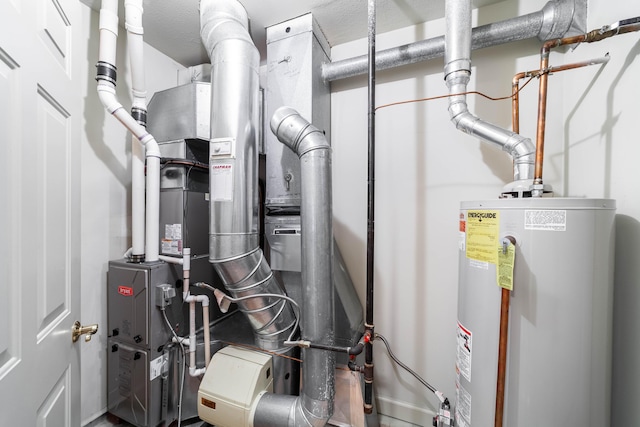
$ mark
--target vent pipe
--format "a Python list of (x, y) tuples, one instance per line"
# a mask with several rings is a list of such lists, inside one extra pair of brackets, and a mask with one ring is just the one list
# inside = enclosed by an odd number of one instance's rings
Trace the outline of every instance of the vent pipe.
[[(209, 258), (225, 286), (234, 298), (260, 294), (284, 294), (283, 288), (276, 280), (259, 247), (258, 224), (258, 166), (259, 54), (249, 35), (247, 12), (237, 0), (201, 0), (200, 5), (201, 37), (212, 64), (210, 167), (210, 201)], [(282, 349), (296, 322), (291, 306), (283, 298), (257, 297), (239, 302), (239, 307), (249, 319), (259, 345), (266, 349)]]
[[(278, 139), (300, 157), (301, 166), (301, 187), (302, 201), (301, 208), (302, 240), (302, 289), (303, 297), (302, 340), (333, 346), (334, 316), (333, 259), (331, 159), (331, 149), (323, 133), (299, 115), (297, 111), (287, 107), (280, 107), (271, 118), (271, 129)], [(335, 355), (332, 351), (306, 347), (303, 351), (303, 388), (300, 397), (277, 395), (268, 393), (261, 396), (257, 402), (253, 424), (257, 427), (316, 427), (325, 426), (333, 414), (335, 387)]]
[(445, 46), (445, 79), (450, 94), (455, 95), (449, 98), (449, 109), (450, 117), (457, 129), (493, 144), (510, 154), (513, 158), (514, 176), (514, 182), (505, 188), (506, 192), (514, 192), (528, 191), (531, 187), (533, 176), (535, 146), (531, 140), (482, 120), (468, 111), (465, 93), (470, 79), (471, 71), (471, 34), (472, 30), (471, 15), (471, 0), (448, 0), (445, 7), (446, 21)]
[[(127, 41), (130, 61), (131, 75), (131, 89), (133, 98), (131, 114), (138, 123), (146, 128), (146, 120), (147, 116), (143, 50), (144, 46), (143, 39), (143, 28), (142, 23), (143, 7), (142, 0), (126, 0), (125, 5), (125, 27), (127, 31)], [(132, 247), (131, 258), (133, 262), (144, 262), (145, 254), (144, 240), (145, 233), (145, 149), (136, 137), (132, 135), (131, 145), (132, 155), (132, 190), (131, 197), (132, 201), (131, 212)]]
[[(102, 0), (99, 26), (100, 38), (99, 55), (97, 67), (97, 89), (99, 98), (106, 110), (124, 125), (133, 135), (144, 147), (147, 167), (146, 186), (146, 218), (145, 231), (146, 261), (152, 262), (159, 260), (159, 193), (160, 171), (160, 152), (155, 139), (138, 120), (126, 111), (116, 98), (116, 50), (118, 30), (118, 0)], [(142, 57), (138, 58), (132, 57), (132, 68), (137, 68), (137, 73), (141, 73)], [(136, 238), (136, 251), (140, 251), (138, 240), (141, 235), (139, 229), (135, 228), (132, 233)], [(135, 200), (131, 203), (139, 207), (139, 201)], [(140, 227), (141, 221), (136, 221), (135, 227)], [(140, 182), (136, 182), (136, 186), (140, 186)]]
[[(551, 0), (539, 11), (525, 15), (473, 28), (471, 35), (471, 48), (474, 50), (537, 37), (541, 41), (562, 37), (570, 30), (574, 29), (578, 32), (585, 31), (576, 20), (585, 20), (587, 0)], [(376, 70), (384, 70), (437, 58), (443, 56), (445, 48), (444, 36), (439, 36), (404, 45), (379, 51), (376, 55)], [(359, 75), (367, 74), (368, 68), (368, 54), (324, 64), (322, 68), (322, 75), (325, 81), (333, 81)]]

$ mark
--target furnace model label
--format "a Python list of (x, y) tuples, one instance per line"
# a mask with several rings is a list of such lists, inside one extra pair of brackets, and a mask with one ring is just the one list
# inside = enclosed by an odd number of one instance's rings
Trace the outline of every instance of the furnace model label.
[(497, 249), (499, 245), (499, 211), (481, 210), (470, 210), (467, 212), (466, 225), (466, 257), (474, 260), (497, 264)]
[(472, 346), (472, 333), (459, 322), (457, 324), (457, 344), (456, 371), (471, 383)]
[(524, 227), (527, 230), (537, 230), (560, 231), (566, 231), (566, 210), (525, 210)]

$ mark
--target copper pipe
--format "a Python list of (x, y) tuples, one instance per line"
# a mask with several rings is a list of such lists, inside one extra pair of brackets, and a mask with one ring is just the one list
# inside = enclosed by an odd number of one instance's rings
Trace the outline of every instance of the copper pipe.
[(495, 423), (495, 427), (502, 427), (503, 423), (506, 374), (507, 356), (508, 336), (509, 318), (510, 296), (510, 291), (503, 288), (501, 298), (500, 329), (498, 355), (498, 366), (496, 392)]
[[(640, 30), (640, 18), (634, 18), (618, 22), (614, 25), (591, 31), (585, 34), (560, 39), (550, 40), (544, 43), (541, 49), (541, 55), (539, 72), (540, 76), (538, 104), (538, 114), (536, 144), (536, 151), (534, 169), (534, 185), (542, 185), (543, 162), (544, 152), (544, 141), (545, 137), (548, 75), (550, 71), (549, 66), (549, 56), (551, 49), (561, 46), (575, 44), (583, 42), (590, 43), (600, 41), (606, 38), (625, 33), (634, 32)], [(539, 188), (540, 195), (543, 188)]]
[(520, 80), (526, 77), (527, 72), (520, 72), (513, 77), (512, 82), (512, 131), (519, 134), (519, 84)]
[[(509, 321), (510, 297), (511, 291), (502, 287), (501, 292), (500, 322), (499, 331), (498, 364), (497, 369), (496, 395), (495, 418), (495, 427), (502, 427), (503, 423), (504, 411), (505, 389), (508, 343)], [(511, 236), (506, 236), (505, 239), (515, 246), (516, 240)]]
[[(519, 92), (521, 89), (519, 85), (520, 80), (528, 77), (532, 78), (540, 76), (541, 72), (538, 68), (538, 70), (534, 70), (517, 73), (512, 80), (512, 131), (519, 134)], [(597, 64), (603, 64), (608, 62), (610, 58), (608, 53), (604, 56), (599, 58), (567, 64), (555, 67), (548, 67), (547, 74), (569, 70)]]

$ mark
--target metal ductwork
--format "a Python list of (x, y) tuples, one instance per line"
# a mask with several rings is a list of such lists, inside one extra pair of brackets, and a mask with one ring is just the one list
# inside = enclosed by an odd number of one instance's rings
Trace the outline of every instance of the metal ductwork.
[(471, 14), (472, 7), (471, 0), (450, 0), (446, 2), (445, 64), (444, 73), (446, 83), (452, 96), (449, 99), (449, 112), (452, 121), (459, 130), (482, 139), (497, 146), (508, 153), (513, 157), (514, 171), (514, 183), (508, 186), (505, 191), (528, 191), (532, 183), (535, 154), (535, 146), (532, 141), (517, 134), (484, 121), (469, 112), (465, 94), (471, 73), (471, 59), (470, 61), (472, 33)]
[[(331, 159), (331, 148), (323, 133), (312, 125), (291, 108), (283, 107), (276, 111), (271, 120), (271, 129), (278, 139), (300, 157), (301, 166), (301, 183), (302, 203), (301, 207), (302, 241), (302, 280), (303, 291), (302, 339), (328, 345), (333, 345), (334, 317), (333, 257)], [(333, 415), (335, 387), (335, 354), (329, 350), (305, 349), (303, 353), (303, 389), (299, 397), (264, 394), (257, 403), (254, 422), (255, 427), (279, 427), (283, 426), (312, 427), (324, 426)]]
[[(200, 5), (201, 37), (211, 60), (212, 76), (210, 162), (210, 205), (209, 258), (233, 298), (261, 294), (284, 294), (284, 290), (275, 279), (259, 247), (257, 174), (258, 168), (259, 54), (249, 35), (247, 12), (237, 0), (201, 0)], [(280, 349), (294, 327), (295, 319), (292, 309), (283, 299), (270, 297), (255, 297), (239, 303), (239, 307), (248, 317), (259, 345), (269, 349)]]
[[(552, 0), (547, 3), (542, 10), (510, 19), (476, 27), (471, 31), (471, 48), (474, 50), (537, 37), (540, 41), (562, 37), (569, 33), (583, 33), (585, 29), (587, 0)], [(443, 56), (445, 49), (445, 36), (440, 36), (376, 52), (376, 70), (384, 70), (436, 58)], [(365, 55), (325, 64), (322, 69), (322, 75), (325, 81), (332, 81), (360, 75), (366, 74), (368, 69), (368, 55)]]

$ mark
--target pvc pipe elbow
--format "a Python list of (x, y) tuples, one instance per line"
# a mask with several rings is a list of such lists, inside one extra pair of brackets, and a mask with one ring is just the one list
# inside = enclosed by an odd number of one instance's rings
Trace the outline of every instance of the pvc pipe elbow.
[(146, 149), (145, 154), (147, 158), (151, 157), (155, 157), (160, 158), (161, 154), (156, 140), (152, 135), (148, 133), (142, 137), (140, 141)]
[(115, 93), (115, 87), (109, 83), (99, 82), (97, 86), (98, 95), (100, 100), (102, 104), (109, 113), (112, 114), (119, 109), (124, 107), (117, 101)]
[(192, 377), (196, 377), (202, 375), (206, 372), (206, 368), (203, 368), (197, 369), (194, 367), (190, 367), (189, 370), (189, 375)]

